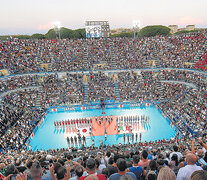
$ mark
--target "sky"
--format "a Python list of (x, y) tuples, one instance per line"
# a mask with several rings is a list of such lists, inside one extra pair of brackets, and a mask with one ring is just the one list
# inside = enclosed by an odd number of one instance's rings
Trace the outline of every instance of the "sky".
[(140, 21), (142, 27), (149, 25), (179, 25), (180, 28), (190, 24), (194, 24), (199, 28), (207, 28), (207, 0), (0, 0), (0, 35), (19, 34), (23, 34), (46, 33), (49, 29), (53, 27), (55, 22), (59, 22), (62, 27), (70, 28), (71, 29), (84, 28), (86, 20), (105, 20), (109, 21), (110, 27), (111, 29), (122, 28), (132, 28), (133, 24), (133, 21)]

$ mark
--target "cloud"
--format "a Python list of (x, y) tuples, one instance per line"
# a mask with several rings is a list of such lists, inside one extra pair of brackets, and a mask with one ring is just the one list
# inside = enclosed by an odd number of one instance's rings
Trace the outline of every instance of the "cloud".
[(196, 18), (191, 16), (183, 16), (185, 17), (181, 17), (178, 21), (177, 24), (180, 25), (186, 25), (195, 24), (196, 25), (204, 23), (204, 20), (200, 18)]
[(51, 29), (54, 25), (52, 22), (48, 22), (47, 24), (42, 24), (38, 26), (38, 30), (47, 30)]

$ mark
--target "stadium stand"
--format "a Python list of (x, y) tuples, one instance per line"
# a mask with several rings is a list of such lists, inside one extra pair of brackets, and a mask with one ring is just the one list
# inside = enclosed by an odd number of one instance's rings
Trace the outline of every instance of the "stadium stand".
[[(0, 157), (0, 179), (50, 179), (155, 179), (183, 179), (202, 180), (207, 178), (207, 146), (206, 142), (207, 128), (207, 89), (206, 73), (207, 55), (206, 47), (207, 39), (207, 31), (203, 31), (179, 35), (150, 37), (137, 39), (127, 38), (76, 39), (50, 40), (20, 40), (16, 38), (0, 41), (0, 70), (7, 69), (10, 75), (0, 78)], [(74, 148), (50, 150), (39, 150), (35, 152), (28, 150), (26, 142), (43, 116), (48, 107), (89, 103), (100, 100), (100, 96), (109, 100), (122, 101), (161, 101), (158, 106), (167, 117), (172, 120), (172, 124), (176, 126), (179, 131), (175, 138), (169, 140), (163, 139), (153, 142), (143, 142), (132, 144), (122, 144), (110, 146), (102, 145), (98, 147), (91, 146), (78, 149)], [(64, 76), (60, 77), (58, 72), (65, 72)], [(84, 83), (84, 74), (87, 78)]]

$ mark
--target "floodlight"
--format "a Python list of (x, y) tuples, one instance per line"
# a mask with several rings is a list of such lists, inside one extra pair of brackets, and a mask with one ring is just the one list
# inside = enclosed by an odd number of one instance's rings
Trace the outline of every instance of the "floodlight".
[(55, 21), (57, 22), (53, 22), (55, 33), (56, 31), (57, 39), (61, 39), (60, 35), (60, 31), (61, 25), (59, 21)]
[(141, 24), (140, 20), (133, 20), (133, 28), (138, 29), (140, 29), (141, 25)]
[(53, 21), (54, 28), (59, 29), (61, 28), (61, 23), (59, 21), (55, 21), (54, 23)]
[(140, 23), (141, 25), (140, 20), (135, 20), (134, 19), (133, 24), (134, 38), (136, 38), (136, 35), (137, 33), (140, 29), (141, 26)]

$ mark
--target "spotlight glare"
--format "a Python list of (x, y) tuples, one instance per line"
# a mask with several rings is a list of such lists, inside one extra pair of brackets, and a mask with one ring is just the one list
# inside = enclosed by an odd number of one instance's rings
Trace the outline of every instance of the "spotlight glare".
[(61, 23), (59, 21), (55, 21), (54, 23), (53, 21), (53, 28), (55, 28), (60, 29), (61, 27)]

